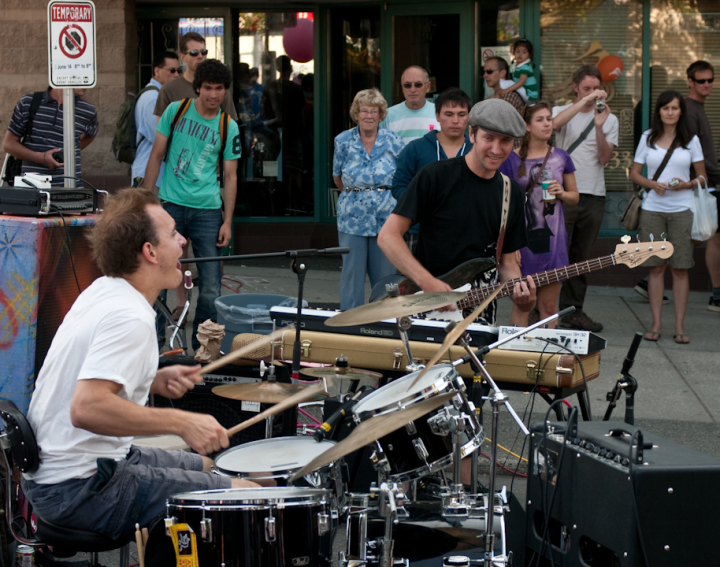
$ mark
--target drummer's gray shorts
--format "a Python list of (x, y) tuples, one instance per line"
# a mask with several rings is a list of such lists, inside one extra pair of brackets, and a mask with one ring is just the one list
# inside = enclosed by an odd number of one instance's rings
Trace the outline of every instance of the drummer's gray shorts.
[(97, 459), (97, 473), (86, 479), (69, 480), (58, 484), (39, 484), (23, 478), (22, 487), (37, 514), (44, 520), (56, 525), (101, 533), (114, 538), (123, 536), (132, 537), (135, 531), (135, 524), (146, 527), (165, 513), (167, 498), (177, 493), (201, 490), (230, 488), (231, 478), (202, 471), (203, 461), (199, 455), (182, 451), (170, 451), (149, 447), (138, 447), (132, 446), (125, 460), (117, 462), (111, 459)]

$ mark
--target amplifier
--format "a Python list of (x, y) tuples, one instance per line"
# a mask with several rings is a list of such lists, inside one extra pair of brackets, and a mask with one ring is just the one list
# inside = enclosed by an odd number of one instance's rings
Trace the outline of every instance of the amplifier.
[(548, 524), (549, 542), (538, 565), (549, 565), (551, 552), (554, 564), (560, 566), (617, 565), (623, 567), (649, 565), (656, 567), (687, 565), (712, 565), (717, 561), (717, 512), (720, 507), (720, 492), (717, 488), (717, 480), (720, 476), (720, 460), (648, 432), (643, 432), (641, 463), (630, 466), (632, 455), (637, 459), (641, 455), (630, 447), (630, 440), (638, 429), (623, 422), (590, 421), (577, 423), (577, 437), (568, 439), (561, 462), (565, 423), (550, 423), (545, 450), (543, 424), (536, 424), (532, 429), (527, 496), (526, 559), (540, 552), (545, 521), (545, 508), (554, 498)]
[[(497, 347), (502, 350), (509, 350), (554, 353), (566, 353), (568, 349), (578, 355), (592, 353), (606, 348), (607, 341), (594, 333), (570, 329), (548, 329), (538, 328), (516, 339)], [(499, 332), (499, 338), (503, 339), (522, 330), (521, 328), (509, 326), (501, 326)], [(558, 344), (556, 346), (546, 341)]]
[(108, 195), (105, 191), (91, 189), (47, 188), (41, 189), (17, 187), (0, 187), (0, 213), (6, 213), (16, 215), (41, 216), (57, 214), (58, 212), (70, 214), (91, 214), (102, 210), (102, 202), (99, 203), (99, 194)]
[[(396, 339), (401, 338), (394, 319), (390, 319), (365, 325), (358, 325), (339, 327), (331, 327), (324, 324), (327, 319), (341, 312), (316, 309), (302, 309), (302, 318), (301, 329), (312, 331), (379, 338)], [(412, 326), (408, 333), (409, 340), (414, 341), (442, 344), (446, 335), (445, 331), (448, 321), (430, 320), (411, 318)], [(470, 338), (469, 343), (476, 348), (493, 343), (498, 339), (498, 328), (472, 323), (467, 330)], [(296, 308), (273, 306), (270, 310), (270, 316), (279, 328), (296, 324)]]

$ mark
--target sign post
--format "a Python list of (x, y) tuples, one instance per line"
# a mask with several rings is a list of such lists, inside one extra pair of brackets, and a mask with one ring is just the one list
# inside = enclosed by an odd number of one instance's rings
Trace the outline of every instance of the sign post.
[(65, 180), (65, 186), (72, 188), (76, 187), (75, 174), (75, 105), (74, 88), (93, 88), (97, 82), (95, 24), (96, 12), (94, 3), (90, 0), (74, 1), (51, 0), (48, 5), (49, 71), (49, 83), (51, 87), (63, 89), (64, 152), (64, 168), (65, 176), (71, 178)]

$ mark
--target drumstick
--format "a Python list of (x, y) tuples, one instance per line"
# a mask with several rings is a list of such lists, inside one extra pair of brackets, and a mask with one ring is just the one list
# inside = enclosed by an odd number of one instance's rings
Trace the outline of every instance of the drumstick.
[(276, 339), (281, 337), (284, 332), (294, 330), (294, 326), (290, 325), (277, 330), (254, 341), (237, 350), (230, 353), (219, 359), (212, 362), (205, 366), (200, 370), (200, 374), (206, 374), (214, 371), (237, 359), (242, 358), (247, 354), (255, 350), (260, 346), (271, 343)]
[(142, 534), (143, 546), (146, 548), (149, 537), (149, 533), (148, 528), (144, 527), (142, 529)]
[(136, 528), (135, 535), (138, 552), (139, 567), (145, 567), (144, 556), (144, 548), (142, 536), (138, 522), (135, 525)]
[(467, 328), (498, 294), (502, 288), (500, 285), (494, 292), (467, 317), (448, 333), (440, 348), (410, 385), (408, 390), (414, 386), (437, 362), (460, 337)]
[(281, 412), (294, 406), (309, 400), (316, 396), (319, 392), (324, 390), (322, 383), (308, 388), (289, 397), (283, 401), (247, 420), (231, 428), (227, 432), (229, 438), (241, 431), (265, 419), (270, 416)]

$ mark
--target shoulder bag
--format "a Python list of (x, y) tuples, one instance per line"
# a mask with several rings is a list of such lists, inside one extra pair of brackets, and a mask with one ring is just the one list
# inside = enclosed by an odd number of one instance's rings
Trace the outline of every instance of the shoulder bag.
[[(640, 213), (643, 195), (644, 197), (645, 188), (642, 188), (631, 197), (625, 210), (621, 218), (621, 225), (626, 229), (632, 231), (636, 231), (639, 226)], [(672, 154), (677, 146), (677, 136), (673, 141), (664, 158), (654, 175), (652, 180), (656, 182), (665, 168)]]

